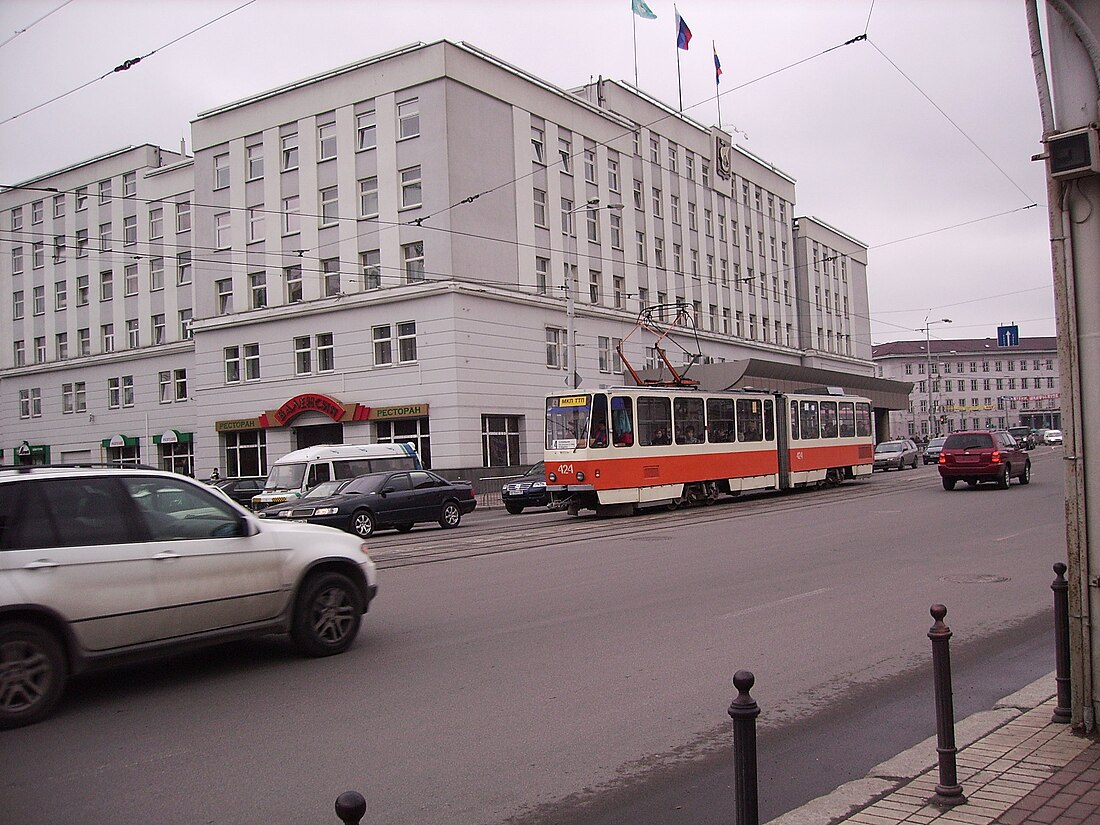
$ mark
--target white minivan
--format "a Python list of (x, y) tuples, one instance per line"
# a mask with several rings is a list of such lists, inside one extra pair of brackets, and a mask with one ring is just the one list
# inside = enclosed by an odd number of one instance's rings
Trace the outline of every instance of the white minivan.
[(342, 445), (321, 445), (294, 451), (280, 458), (271, 468), (262, 491), (251, 499), (252, 510), (258, 510), (300, 497), (308, 490), (324, 481), (353, 478), (367, 473), (403, 469), (422, 469), (421, 461), (412, 443), (396, 444)]

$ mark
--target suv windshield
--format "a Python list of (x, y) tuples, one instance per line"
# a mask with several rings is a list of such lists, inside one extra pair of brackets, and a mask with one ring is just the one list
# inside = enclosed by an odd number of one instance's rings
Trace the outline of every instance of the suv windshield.
[(985, 449), (994, 447), (992, 436), (988, 434), (978, 433), (971, 434), (957, 434), (949, 436), (943, 445), (943, 449), (948, 450)]

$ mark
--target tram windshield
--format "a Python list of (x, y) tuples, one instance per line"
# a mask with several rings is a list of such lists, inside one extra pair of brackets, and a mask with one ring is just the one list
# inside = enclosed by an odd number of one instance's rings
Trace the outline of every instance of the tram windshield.
[(553, 450), (567, 450), (587, 446), (591, 408), (591, 396), (586, 393), (548, 397), (546, 403), (546, 448)]

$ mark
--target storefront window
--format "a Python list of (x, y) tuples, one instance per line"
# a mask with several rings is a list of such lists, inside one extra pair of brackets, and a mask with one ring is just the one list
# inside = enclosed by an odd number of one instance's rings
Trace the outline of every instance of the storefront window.
[(246, 431), (223, 433), (226, 461), (225, 476), (237, 478), (254, 477), (266, 477), (267, 473), (266, 434), (265, 430), (250, 430)]
[(164, 470), (194, 477), (194, 461), (193, 446), (191, 442), (183, 442), (179, 443), (160, 443), (161, 467)]
[(429, 417), (388, 421), (380, 421), (376, 423), (376, 439), (378, 443), (412, 443), (418, 454), (424, 467), (430, 469), (431, 463)]

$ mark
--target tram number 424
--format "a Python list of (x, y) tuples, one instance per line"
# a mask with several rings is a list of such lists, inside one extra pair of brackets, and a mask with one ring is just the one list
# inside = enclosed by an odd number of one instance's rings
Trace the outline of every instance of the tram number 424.
[(557, 473), (561, 475), (572, 475), (574, 471), (574, 466), (571, 464), (559, 464), (556, 469)]

